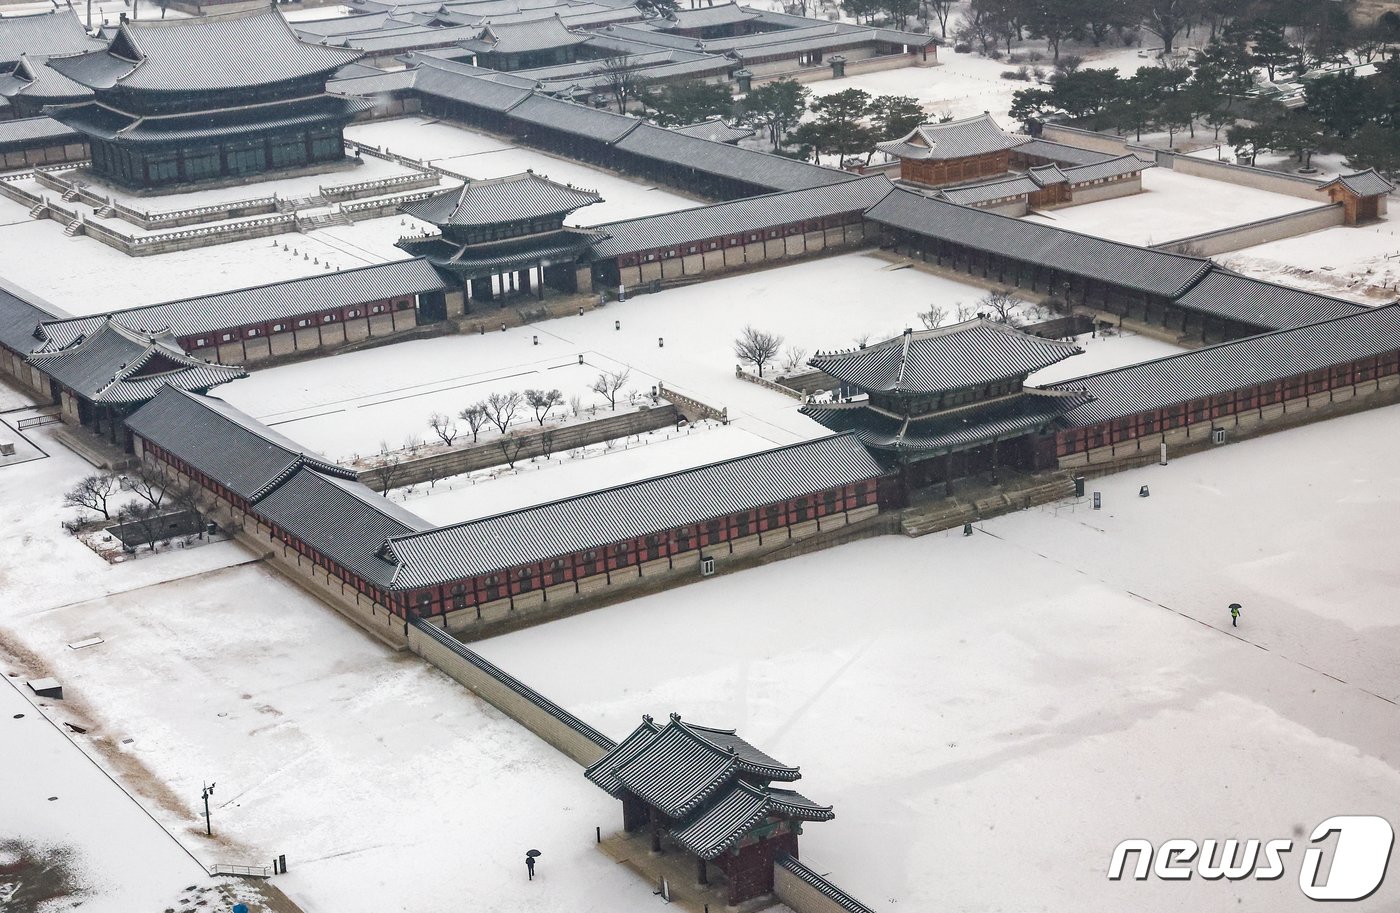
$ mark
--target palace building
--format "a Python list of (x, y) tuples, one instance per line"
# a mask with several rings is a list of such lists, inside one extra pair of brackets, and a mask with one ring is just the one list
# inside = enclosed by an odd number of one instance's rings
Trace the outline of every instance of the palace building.
[(1002, 467), (1026, 472), (1056, 467), (1056, 439), (1053, 432), (1062, 426), (1063, 416), (1089, 398), (1078, 391), (1049, 391), (1024, 387), (1027, 375), (1083, 352), (1073, 344), (1029, 335), (1007, 325), (980, 317), (969, 321), (925, 331), (906, 330), (901, 336), (862, 348), (818, 355), (808, 362), (840, 383), (838, 403), (804, 406), (803, 413), (835, 431), (853, 431), (864, 445), (898, 465), (906, 491)]
[(439, 235), (401, 238), (397, 246), (415, 256), (423, 257), (444, 272), (459, 277), (468, 291), (467, 309), (516, 292), (544, 297), (546, 287), (568, 294), (578, 290), (580, 272), (586, 284), (592, 274), (582, 259), (599, 233), (564, 227), (564, 220), (577, 209), (603, 200), (596, 192), (554, 182), (528, 171), (512, 176), (468, 182), (464, 187), (401, 206), (404, 213), (437, 226)]
[(900, 180), (930, 186), (939, 186), (1003, 175), (1011, 169), (1012, 150), (1031, 141), (1032, 137), (1002, 131), (989, 114), (940, 123), (922, 124), (900, 139), (877, 144), (878, 149), (900, 160)]
[(798, 855), (798, 839), (804, 823), (832, 820), (832, 807), (819, 805), (796, 791), (771, 785), (775, 782), (787, 784), (802, 777), (799, 768), (784, 764), (759, 750), (729, 729), (718, 729), (685, 722), (674, 712), (664, 727), (647, 715), (631, 734), (584, 771), (589, 780), (622, 802), (624, 830), (630, 832), (648, 829), (653, 853), (679, 850), (695, 855), (699, 884), (710, 884), (710, 866), (722, 873), (727, 883), (727, 903), (732, 906), (773, 892), (775, 860)]
[(1331, 181), (1319, 186), (1318, 190), (1327, 193), (1333, 203), (1342, 203), (1344, 207), (1344, 224), (1351, 225), (1378, 220), (1386, 215), (1388, 195), (1395, 189), (1395, 185), (1371, 168), (1361, 172), (1340, 175)]
[(326, 83), (333, 71), (361, 56), (358, 50), (309, 44), (299, 39), (275, 9), (264, 9), (202, 18), (126, 21), (103, 50), (48, 59), (48, 68), (94, 92), (93, 102), (55, 111), (52, 116), (86, 136), (92, 150), (92, 175), (126, 188), (148, 190), (204, 181), (240, 180), (267, 172), (329, 166), (344, 160), (343, 127), (369, 102), (326, 93)]

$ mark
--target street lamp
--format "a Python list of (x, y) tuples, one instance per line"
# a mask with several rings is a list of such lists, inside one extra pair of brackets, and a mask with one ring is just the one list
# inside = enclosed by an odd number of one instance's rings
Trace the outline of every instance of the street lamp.
[(213, 782), (203, 787), (202, 798), (204, 802), (206, 822), (206, 836), (212, 836), (212, 829), (209, 804), (209, 797), (214, 793), (215, 785)]

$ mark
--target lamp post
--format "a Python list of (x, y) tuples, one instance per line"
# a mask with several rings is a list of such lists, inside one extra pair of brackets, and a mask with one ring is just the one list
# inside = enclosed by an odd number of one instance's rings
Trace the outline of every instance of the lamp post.
[(211, 783), (203, 787), (202, 798), (204, 802), (206, 822), (206, 836), (212, 836), (212, 828), (209, 804), (209, 797), (213, 794), (215, 787), (215, 783)]

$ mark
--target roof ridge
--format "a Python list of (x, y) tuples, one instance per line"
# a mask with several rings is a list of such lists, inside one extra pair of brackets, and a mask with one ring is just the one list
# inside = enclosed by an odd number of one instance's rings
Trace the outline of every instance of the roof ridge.
[(621, 490), (735, 463), (744, 460), (844, 438), (856, 439), (854, 432), (833, 432), (828, 435), (715, 461), (617, 485), (603, 487), (523, 507), (506, 510), (485, 516), (443, 525), (422, 532), (391, 537), (386, 542), (391, 547), (394, 542), (445, 531), (464, 528), (503, 517), (578, 500), (605, 492)]
[(1346, 314), (1292, 327), (1286, 327), (1167, 355), (1127, 365), (1124, 365), (1054, 382), (1047, 388), (1026, 388), (1036, 390), (1063, 389), (1074, 383), (1124, 371), (1125, 369), (1160, 363), (1251, 341), (1320, 326), (1385, 311), (1392, 308), (1400, 309), (1400, 302), (1393, 302), (1375, 307), (1367, 307), (1352, 314)]

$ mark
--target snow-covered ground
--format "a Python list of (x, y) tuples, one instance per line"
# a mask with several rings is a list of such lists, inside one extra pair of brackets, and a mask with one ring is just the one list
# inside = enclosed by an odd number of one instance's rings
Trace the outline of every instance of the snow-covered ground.
[[(1400, 821), (1400, 666), (1400, 576), (1393, 571), (1400, 423), (1395, 407), (1326, 422), (1095, 481), (1106, 508), (1063, 502), (981, 523), (977, 534), (869, 540), (606, 608), (480, 643), (481, 652), (607, 731), (625, 730), (643, 713), (679, 712), (699, 723), (734, 727), (767, 752), (803, 767), (802, 793), (836, 806), (835, 821), (805, 828), (802, 857), (877, 910), (970, 910), (1299, 911), (1313, 908), (1296, 884), (1309, 830), (1332, 814), (1375, 814)], [(1278, 881), (1109, 882), (1104, 875), (1114, 846), (1127, 838), (1292, 838), (1286, 876)], [(1400, 884), (1393, 878), (1363, 907), (1392, 910), (1400, 901)], [(1243, 603), (1240, 628), (1231, 629), (1226, 606)]]
[[(77, 901), (89, 913), (127, 913), (168, 908), (186, 886), (209, 884), (207, 872), (174, 841), (130, 798), (44, 714), (66, 718), (62, 701), (37, 698), (20, 679), (6, 676), (0, 684), (0, 771), (0, 846), (20, 839), (35, 849), (31, 862), (64, 862), (71, 872), (73, 896), (61, 897), (48, 910)], [(39, 874), (0, 875), (0, 909), (8, 909), (13, 894), (19, 910), (39, 910), (19, 900), (27, 896), (31, 902), (48, 895), (39, 889)], [(13, 863), (0, 848), (0, 866)], [(17, 674), (16, 667), (6, 661), (4, 670)]]
[(586, 447), (518, 463), (514, 471), (504, 466), (438, 481), (434, 486), (420, 485), (392, 492), (390, 496), (418, 515), (436, 524), (450, 524), (623, 484), (771, 448), (773, 443), (734, 424), (724, 425), (710, 421), (701, 421), (680, 429), (665, 428), (613, 442)]
[[(62, 681), (66, 698), (45, 711), (88, 730), (72, 737), (79, 747), (139, 798), (143, 806), (203, 863), (265, 864), (286, 853), (290, 873), (274, 880), (308, 913), (453, 913), (460, 910), (612, 913), (655, 908), (651, 885), (595, 849), (594, 828), (612, 829), (620, 819), (617, 803), (585, 782), (579, 767), (412, 655), (389, 651), (231, 541), (110, 566), (58, 527), (60, 493), (92, 469), (41, 428), (34, 432), (53, 457), (0, 469), (0, 523), (15, 554), (0, 574), (0, 641), (13, 656), (3, 667), (23, 679), (49, 673)], [(82, 910), (141, 913), (174, 907), (181, 886), (202, 883), (198, 868), (70, 746), (45, 735), (34, 711), (15, 708), (10, 686), (0, 684), (5, 752), (0, 762), (0, 838), (17, 835), (73, 847), (79, 872), (97, 893)], [(203, 836), (201, 786), (214, 781), (213, 839)], [(544, 852), (535, 882), (527, 882), (522, 857), (530, 847)], [(95, 636), (105, 642), (79, 650), (66, 645)]]
[(1131, 333), (1120, 335), (1116, 333), (1109, 335), (1085, 334), (1072, 339), (1084, 352), (1027, 376), (1027, 385), (1042, 386), (1068, 379), (1180, 353), (1183, 349), (1170, 343), (1152, 337)]
[(556, 182), (567, 183), (598, 192), (604, 200), (579, 210), (568, 220), (568, 224), (584, 226), (701, 206), (707, 201), (686, 197), (659, 187), (536, 150), (517, 147), (500, 138), (434, 120), (408, 117), (350, 126), (346, 130), (346, 138), (388, 149), (475, 179), (499, 177), (531, 170)]
[(1372, 302), (1394, 300), (1400, 292), (1400, 223), (1385, 220), (1355, 227), (1336, 227), (1220, 255), (1215, 258), (1232, 269), (1287, 284)]
[(1308, 200), (1175, 172), (1165, 168), (1151, 168), (1142, 173), (1143, 192), (1125, 197), (1057, 209), (1053, 211), (1027, 216), (1028, 220), (1119, 241), (1142, 245), (1158, 244), (1250, 222), (1316, 207), (1326, 202)]
[(433, 411), (454, 414), (494, 389), (559, 388), (566, 397), (583, 392), (601, 370), (631, 369), (631, 386), (644, 393), (659, 379), (668, 386), (730, 412), (747, 430), (779, 445), (825, 433), (819, 425), (797, 414), (798, 401), (734, 378), (733, 342), (746, 324), (782, 335), (809, 356), (817, 350), (852, 346), (862, 333), (879, 340), (918, 323), (916, 313), (937, 302), (955, 311), (957, 302), (973, 304), (984, 290), (864, 254), (852, 254), (745, 274), (639, 297), (573, 316), (480, 336), (454, 336), (405, 343), (258, 371), (250, 378), (220, 387), (219, 395), (266, 422), (285, 422), (279, 430), (332, 457), (376, 452), (382, 439), (397, 447), (408, 434), (431, 435), (426, 422)]

